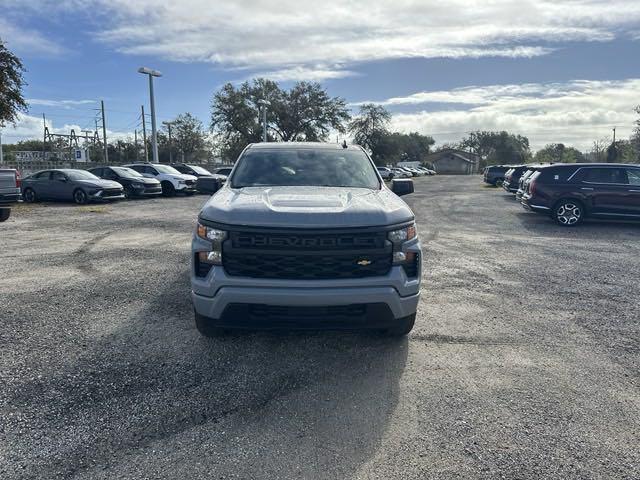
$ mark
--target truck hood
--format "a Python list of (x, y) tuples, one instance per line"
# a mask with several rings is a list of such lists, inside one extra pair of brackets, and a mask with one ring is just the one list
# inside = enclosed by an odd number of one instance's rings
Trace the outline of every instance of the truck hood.
[(236, 225), (299, 228), (355, 227), (366, 226), (385, 226), (412, 220), (414, 216), (411, 210), (401, 199), (388, 189), (376, 190), (361, 188), (307, 187), (248, 187), (236, 189), (225, 187), (221, 189), (205, 203), (200, 213), (200, 218), (218, 223)]

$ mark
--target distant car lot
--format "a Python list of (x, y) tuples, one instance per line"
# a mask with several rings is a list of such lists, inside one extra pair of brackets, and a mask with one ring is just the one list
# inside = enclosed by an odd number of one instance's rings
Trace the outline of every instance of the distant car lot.
[(202, 339), (193, 326), (188, 277), (190, 236), (204, 196), (150, 199), (144, 202), (125, 202), (87, 207), (64, 203), (18, 205), (0, 237), (1, 377), (0, 404), (0, 473), (3, 478), (193, 478), (206, 477), (271, 478), (637, 478), (640, 462), (637, 440), (639, 431), (640, 331), (637, 314), (640, 223), (587, 222), (577, 229), (561, 229), (547, 218), (527, 212), (503, 189), (483, 188), (481, 176), (438, 176), (415, 178), (415, 194), (406, 198), (413, 208), (424, 247), (423, 292), (415, 329), (407, 339), (394, 343), (377, 336), (324, 333), (239, 335), (221, 340)]

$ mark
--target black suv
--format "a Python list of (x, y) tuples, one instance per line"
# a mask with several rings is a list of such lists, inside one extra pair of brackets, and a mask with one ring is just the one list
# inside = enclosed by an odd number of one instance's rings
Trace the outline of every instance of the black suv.
[(528, 168), (528, 165), (518, 165), (520, 166), (515, 166), (506, 171), (502, 185), (504, 190), (510, 193), (516, 193), (518, 189), (519, 185), (519, 181), (524, 172), (526, 172)]
[(503, 181), (506, 173), (513, 166), (507, 165), (494, 165), (485, 167), (484, 172), (484, 182), (488, 184), (496, 186), (500, 185)]
[(145, 197), (149, 197), (161, 195), (162, 191), (161, 185), (158, 180), (144, 177), (138, 172), (130, 168), (118, 166), (107, 166), (105, 167), (97, 167), (89, 169), (89, 172), (100, 178), (117, 182), (122, 185), (124, 192), (125, 198)]
[(181, 173), (192, 175), (197, 177), (196, 186), (196, 191), (203, 193), (216, 193), (226, 180), (225, 176), (212, 173), (202, 166), (182, 163), (172, 164), (170, 165)]
[(522, 197), (521, 203), (528, 210), (550, 214), (557, 223), (564, 226), (578, 225), (587, 217), (625, 219), (640, 219), (640, 165), (620, 164), (558, 164), (541, 167), (530, 178), (527, 190)]

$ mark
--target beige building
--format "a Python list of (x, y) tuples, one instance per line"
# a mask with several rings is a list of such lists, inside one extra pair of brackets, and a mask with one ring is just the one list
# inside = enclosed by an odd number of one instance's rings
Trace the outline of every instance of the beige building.
[(447, 149), (429, 154), (425, 158), (425, 162), (432, 165), (435, 171), (439, 174), (474, 174), (479, 172), (479, 156), (473, 153), (455, 149)]

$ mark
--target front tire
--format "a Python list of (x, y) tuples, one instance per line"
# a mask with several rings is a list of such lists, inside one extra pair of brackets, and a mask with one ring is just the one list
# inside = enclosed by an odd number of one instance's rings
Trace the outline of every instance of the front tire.
[(398, 337), (405, 336), (409, 334), (413, 328), (415, 323), (416, 314), (414, 314), (401, 318), (395, 320), (396, 324), (392, 327), (387, 329), (386, 332), (387, 335), (393, 337)]
[(75, 203), (79, 205), (83, 205), (87, 203), (88, 202), (88, 198), (86, 193), (82, 190), (78, 189), (74, 191), (73, 195), (73, 199)]
[(3, 222), (9, 219), (11, 213), (11, 209), (7, 208), (4, 208), (0, 209), (0, 222)]
[(135, 197), (134, 191), (132, 187), (129, 185), (124, 187), (124, 194), (126, 199), (131, 199)]
[(563, 199), (557, 203), (553, 211), (553, 218), (559, 225), (568, 227), (580, 224), (584, 219), (585, 213), (583, 205), (579, 201), (571, 199)]
[(175, 196), (175, 188), (171, 182), (167, 181), (162, 181), (164, 182), (161, 182), (163, 196), (167, 197), (171, 197)]

